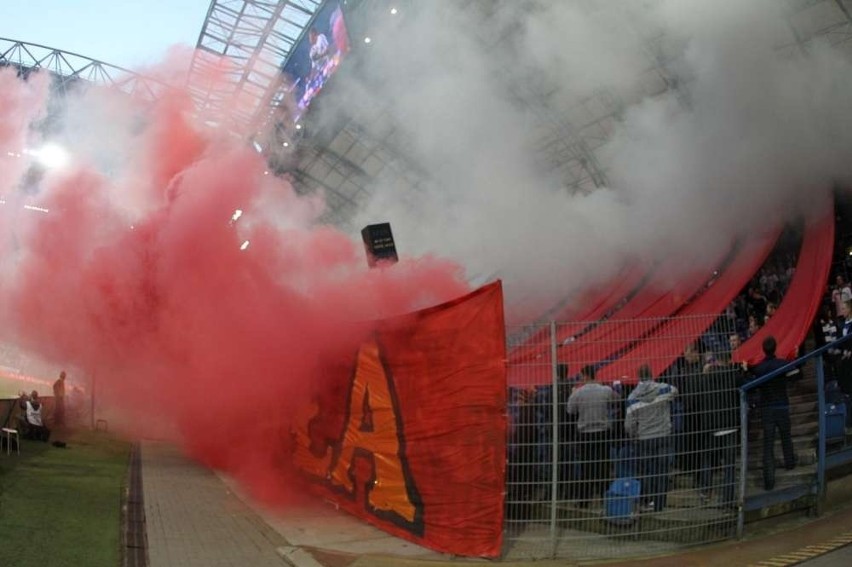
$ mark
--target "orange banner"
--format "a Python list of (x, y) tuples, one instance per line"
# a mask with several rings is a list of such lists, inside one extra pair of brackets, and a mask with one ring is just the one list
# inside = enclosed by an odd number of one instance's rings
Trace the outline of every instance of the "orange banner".
[(442, 552), (468, 556), (496, 557), (501, 551), (505, 471), (506, 405), (505, 336), (501, 287), (499, 281), (452, 302), (380, 323), (375, 333), (363, 342), (351, 362), (352, 367), (306, 412), (296, 429), (295, 462), (325, 495), (351, 513), (391, 533)]

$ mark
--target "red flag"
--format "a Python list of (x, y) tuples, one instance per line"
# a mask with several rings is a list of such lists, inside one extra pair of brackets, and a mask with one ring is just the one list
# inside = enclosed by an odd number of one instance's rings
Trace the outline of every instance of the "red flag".
[(314, 479), (318, 488), (351, 513), (391, 533), (439, 551), (461, 555), (495, 557), (501, 551), (505, 476), (506, 401), (505, 340), (501, 287), (499, 281), (452, 302), (379, 323), (377, 331), (361, 345), (352, 361), (353, 369), (345, 386), (329, 390), (296, 430), (296, 464)]

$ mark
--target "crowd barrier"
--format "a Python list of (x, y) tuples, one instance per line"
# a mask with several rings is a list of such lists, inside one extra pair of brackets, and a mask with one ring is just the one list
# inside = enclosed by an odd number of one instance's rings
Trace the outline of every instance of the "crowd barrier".
[[(504, 556), (515, 558), (568, 557), (578, 559), (596, 559), (650, 552), (665, 552), (686, 544), (704, 543), (734, 536), (737, 524), (739, 436), (736, 423), (739, 413), (735, 368), (729, 363), (730, 336), (736, 333), (730, 320), (716, 316), (696, 316), (673, 319), (610, 320), (592, 323), (553, 323), (544, 327), (509, 328), (509, 435)], [(607, 416), (586, 416), (601, 400), (570, 397), (584, 380), (582, 373), (595, 373), (596, 395), (611, 395)], [(641, 367), (654, 379), (639, 387)], [(595, 341), (583, 341), (591, 333)], [(565, 328), (576, 332), (566, 337)], [(513, 358), (511, 352), (527, 353)]]
[[(832, 384), (837, 365), (823, 358), (852, 345), (842, 346), (850, 337), (809, 353), (778, 371), (753, 381), (730, 356), (739, 346), (731, 320), (717, 316), (698, 316), (673, 319), (560, 323), (509, 329), (508, 405), (509, 425), (504, 558), (529, 559), (560, 557), (577, 561), (673, 552), (688, 546), (744, 536), (750, 514), (763, 515), (768, 509), (808, 508), (818, 513), (826, 493), (826, 470), (852, 462), (852, 450), (845, 438), (852, 408)], [(780, 443), (776, 443), (770, 464), (762, 453), (766, 441), (758, 391), (767, 381), (788, 379), (795, 467), (788, 471)], [(594, 371), (596, 394), (570, 398)], [(605, 396), (611, 396), (606, 416), (589, 415), (589, 411)], [(764, 487), (766, 467), (774, 468), (775, 487)], [(581, 344), (589, 328), (595, 328), (595, 342)], [(566, 327), (577, 333), (565, 338)]]

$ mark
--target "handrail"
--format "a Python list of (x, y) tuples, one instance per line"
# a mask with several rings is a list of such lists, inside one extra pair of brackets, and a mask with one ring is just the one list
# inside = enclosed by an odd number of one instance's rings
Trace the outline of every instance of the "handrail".
[(769, 373), (743, 384), (740, 389), (745, 392), (749, 391), (764, 384), (780, 375), (785, 375), (791, 371), (801, 366), (809, 360), (818, 356), (842, 344), (852, 340), (852, 333), (816, 349)]
[(803, 365), (811, 359), (815, 359), (818, 402), (818, 422), (817, 467), (814, 491), (816, 498), (815, 510), (818, 515), (822, 508), (822, 500), (825, 494), (826, 448), (826, 417), (825, 376), (823, 362), (823, 354), (852, 340), (852, 333), (818, 348), (773, 371), (748, 382), (740, 386), (740, 419), (742, 425), (740, 429), (740, 485), (738, 499), (737, 538), (742, 538), (744, 529), (746, 481), (748, 470), (748, 407), (747, 392), (760, 386)]

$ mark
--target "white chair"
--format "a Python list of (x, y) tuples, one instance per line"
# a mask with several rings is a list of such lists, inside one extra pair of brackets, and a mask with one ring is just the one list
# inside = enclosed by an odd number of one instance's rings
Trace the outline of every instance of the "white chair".
[(2, 428), (2, 435), (6, 440), (7, 451), (7, 455), (11, 453), (11, 448), (12, 438), (14, 437), (16, 445), (17, 453), (20, 456), (20, 438), (17, 429), (9, 428)]

